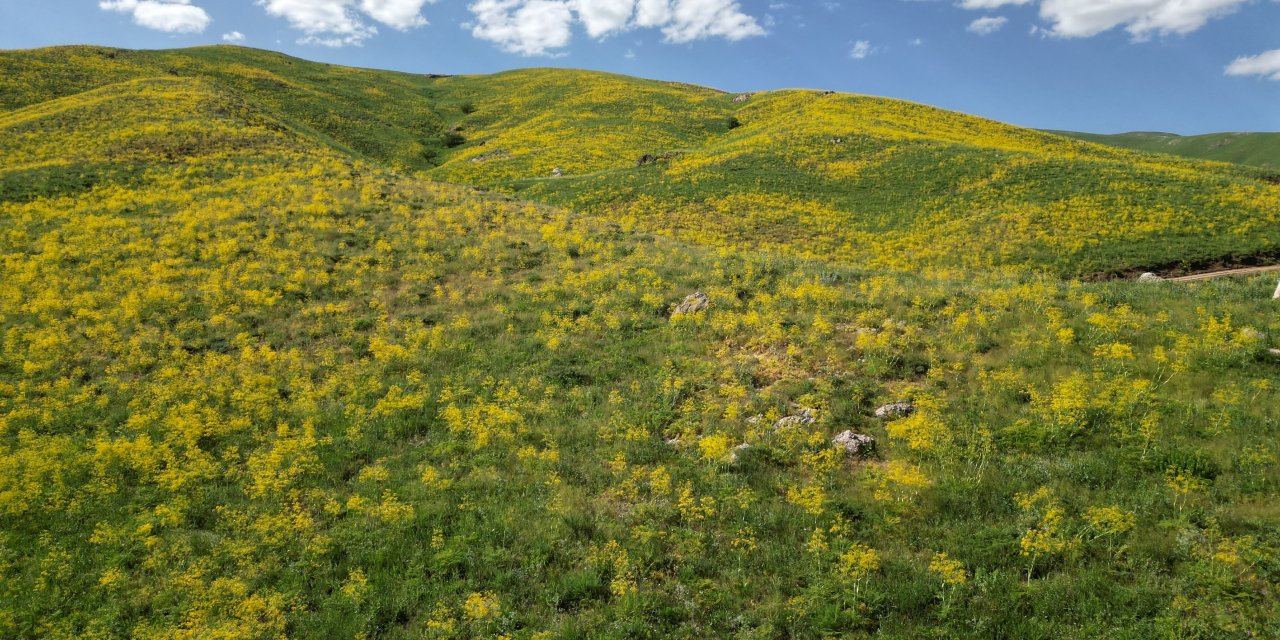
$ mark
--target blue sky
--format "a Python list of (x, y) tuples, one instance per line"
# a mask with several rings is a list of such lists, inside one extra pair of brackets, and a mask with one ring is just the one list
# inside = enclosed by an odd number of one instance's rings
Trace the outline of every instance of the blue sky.
[(1101, 132), (1156, 130), (1188, 134), (1230, 130), (1280, 131), (1280, 0), (844, 0), (824, 2), (788, 0), (0, 0), (0, 48), (25, 48), (59, 44), (88, 43), (134, 48), (164, 48), (232, 42), (340, 64), (433, 73), (482, 73), (527, 66), (569, 66), (696, 83), (734, 91), (810, 87), (902, 98), (1027, 126)]

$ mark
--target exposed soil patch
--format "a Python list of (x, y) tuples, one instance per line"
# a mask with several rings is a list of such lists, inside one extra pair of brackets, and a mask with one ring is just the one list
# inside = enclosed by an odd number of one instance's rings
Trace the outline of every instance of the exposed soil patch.
[(1172, 279), (1190, 276), (1257, 267), (1280, 266), (1280, 249), (1241, 256), (1227, 256), (1211, 259), (1174, 262), (1151, 266), (1112, 271), (1098, 272), (1083, 276), (1085, 281), (1096, 282), (1120, 279), (1136, 279), (1144, 273), (1154, 273), (1165, 279)]

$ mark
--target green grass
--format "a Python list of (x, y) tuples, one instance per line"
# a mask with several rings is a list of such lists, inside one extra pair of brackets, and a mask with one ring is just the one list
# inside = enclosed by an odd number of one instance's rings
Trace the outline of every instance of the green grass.
[[(1061, 274), (1265, 247), (1274, 232), (1260, 208), (1274, 192), (1246, 169), (1127, 153), (897, 101), (806, 92), (759, 94), (744, 103), (709, 89), (583, 72), (532, 70), (474, 78), (430, 78), (316, 65), (268, 53), (223, 47), (174, 52), (134, 52), (81, 48), (0, 54), (0, 358), (0, 638), (1153, 638), (1267, 638), (1280, 623), (1280, 475), (1275, 391), (1280, 329), (1269, 277), (1179, 283), (1085, 282)], [(847, 429), (876, 438), (873, 455), (849, 459), (829, 441)], [(689, 317), (671, 311), (692, 291), (706, 292), (713, 306)], [(916, 418), (876, 419), (880, 404), (913, 401)], [(963, 577), (948, 584), (933, 567), (943, 552)], [(1097, 231), (1100, 220), (1133, 229), (1119, 239)], [(1123, 526), (1109, 528), (1098, 509), (1114, 509)], [(325, 104), (365, 116), (339, 121)], [(811, 408), (816, 421), (777, 421)]]
[[(142, 52), (73, 47), (0, 54), (0, 95), (8, 106), (31, 104), (129, 78), (158, 76), (198, 78), (235, 95), (290, 129), (344, 154), (449, 182), (480, 186), (696, 242), (731, 246), (743, 242), (803, 257), (865, 262), (889, 268), (1029, 266), (1064, 275), (1093, 277), (1243, 260), (1266, 260), (1280, 248), (1280, 190), (1261, 169), (1125, 151), (901, 101), (821, 92), (787, 91), (755, 94), (745, 101), (712, 89), (594, 72), (535, 68), (486, 76), (431, 77), (312, 63), (265, 51), (231, 47)], [(659, 161), (638, 167), (646, 154)]]
[(1169, 154), (1191, 158), (1255, 166), (1271, 170), (1272, 174), (1280, 168), (1280, 133), (1261, 132), (1255, 133), (1218, 133), (1190, 136), (1182, 136), (1168, 133), (1138, 132), (1108, 135), (1071, 132), (1054, 132), (1067, 136), (1091, 142), (1144, 152)]
[(15, 108), (71, 95), (124, 80), (151, 77), (183, 77), (203, 79), (248, 98), (288, 126), (309, 132), (315, 139), (339, 150), (409, 169), (431, 166), (431, 158), (442, 146), (441, 118), (431, 100), (425, 99), (432, 83), (428, 77), (409, 74), (362, 70), (310, 62), (268, 51), (218, 46), (172, 51), (132, 51), (94, 47), (63, 47), (0, 54), (0, 107)]

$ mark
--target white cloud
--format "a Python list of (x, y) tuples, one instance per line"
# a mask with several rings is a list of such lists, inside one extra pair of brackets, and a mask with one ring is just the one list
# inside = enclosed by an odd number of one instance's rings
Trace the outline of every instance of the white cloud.
[(478, 20), (471, 31), (475, 37), (495, 42), (506, 51), (528, 56), (548, 54), (551, 50), (566, 46), (571, 38), (570, 24), (574, 20), (568, 2), (553, 0), (478, 0), (469, 7)]
[(753, 36), (764, 35), (765, 31), (754, 18), (742, 12), (738, 3), (733, 0), (674, 0), (672, 7), (672, 20), (662, 29), (666, 39), (671, 42), (681, 43), (708, 37), (722, 37), (734, 41)]
[(476, 0), (469, 7), (477, 19), (470, 26), (474, 36), (494, 42), (507, 51), (528, 56), (550, 54), (568, 44), (572, 37), (572, 25), (581, 22), (589, 37), (598, 38), (635, 28), (661, 28), (667, 43), (685, 43), (700, 39), (716, 37), (734, 40), (765, 34), (756, 18), (743, 13), (737, 0)]
[(854, 45), (850, 53), (850, 57), (856, 60), (862, 60), (874, 54), (875, 50), (871, 42), (864, 40), (859, 40)]
[[(1157, 35), (1185, 34), (1198, 30), (1211, 20), (1233, 12), (1252, 0), (1038, 0), (1040, 17), (1051, 25), (1044, 31), (1051, 35), (1064, 38), (1090, 37), (1122, 26), (1135, 40), (1142, 41)], [(1035, 0), (960, 0), (959, 7), (976, 10), (991, 10), (1003, 7), (1032, 4)]]
[(399, 30), (406, 30), (416, 27), (424, 26), (428, 23), (421, 15), (421, 10), (424, 5), (435, 0), (360, 0), (359, 9), (377, 21)]
[(1245, 56), (1238, 58), (1229, 65), (1225, 71), (1227, 75), (1236, 76), (1260, 76), (1275, 81), (1280, 81), (1280, 49), (1276, 49), (1253, 56)]
[(298, 42), (335, 47), (347, 45), (359, 45), (377, 33), (376, 28), (366, 25), (350, 6), (352, 0), (256, 0), (270, 15), (286, 19), (292, 27), (303, 32), (305, 36)]
[(231, 31), (233, 32), (226, 33), (222, 35), (222, 40), (227, 43), (236, 44), (244, 42), (246, 38), (244, 34), (238, 31)]
[(636, 0), (573, 0), (572, 5), (589, 36), (594, 38), (604, 36), (611, 32), (623, 29), (629, 24), (636, 7)]
[[(716, 37), (734, 40), (765, 34), (765, 30), (755, 18), (743, 12), (737, 0), (472, 0), (469, 8), (476, 19), (464, 25), (475, 37), (491, 41), (506, 51), (529, 56), (551, 54), (570, 43), (574, 24), (580, 23), (590, 38), (601, 38), (635, 28), (661, 28), (667, 42), (685, 43), (700, 39)], [(300, 42), (331, 46), (358, 45), (378, 33), (369, 20), (400, 30), (406, 30), (428, 24), (421, 12), (423, 7), (436, 0), (255, 0), (268, 14), (286, 19), (292, 27), (305, 33)], [(153, 2), (157, 0), (114, 0), (118, 2)], [(167, 2), (186, 2), (190, 0), (163, 0)]]
[(101, 0), (99, 4), (100, 9), (131, 14), (134, 22), (143, 27), (171, 33), (202, 33), (212, 21), (208, 14), (201, 8), (190, 4), (190, 0)]
[(1185, 34), (1199, 29), (1212, 19), (1232, 12), (1249, 0), (1042, 0), (1041, 16), (1052, 24), (1052, 34), (1062, 37), (1088, 37), (1123, 25), (1135, 39), (1144, 40), (1154, 35)]
[(286, 19), (293, 28), (301, 31), (306, 35), (298, 42), (329, 46), (360, 45), (367, 39), (377, 34), (377, 28), (366, 23), (365, 17), (401, 31), (426, 25), (427, 21), (421, 15), (422, 6), (435, 0), (256, 0), (270, 15)]
[(1000, 30), (1008, 21), (1007, 17), (1000, 16), (998, 17), (984, 17), (976, 19), (967, 27), (967, 31), (980, 35), (988, 35)]
[(636, 5), (635, 21), (637, 26), (644, 27), (654, 27), (663, 25), (671, 19), (671, 0), (637, 0)]

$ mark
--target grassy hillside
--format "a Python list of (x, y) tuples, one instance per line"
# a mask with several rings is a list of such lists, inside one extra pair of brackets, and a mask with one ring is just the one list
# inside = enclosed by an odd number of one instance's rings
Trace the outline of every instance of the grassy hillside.
[(1136, 132), (1110, 135), (1069, 132), (1053, 132), (1070, 137), (1106, 145), (1145, 152), (1169, 154), (1191, 158), (1256, 166), (1276, 171), (1280, 169), (1280, 133), (1220, 133), (1192, 136), (1180, 136), (1175, 134), (1148, 132)]
[(484, 186), (625, 225), (701, 243), (765, 247), (803, 257), (852, 261), (891, 268), (1022, 265), (1066, 275), (1106, 275), (1275, 258), (1280, 252), (1280, 188), (1255, 169), (1126, 152), (901, 101), (792, 90), (736, 97), (704, 88), (583, 71), (536, 69), (479, 77), (431, 77), (321, 65), (242, 47), (212, 47), (144, 53), (81, 47), (0, 54), (0, 93), (10, 107), (75, 93), (97, 83), (155, 74), (203, 79), (244, 97), (292, 127), (341, 152), (451, 182)]
[(205, 47), (173, 51), (133, 51), (95, 47), (62, 47), (0, 53), (0, 107), (9, 109), (31, 105), (129, 79), (171, 77), (199, 79), (244, 96), (285, 124), (309, 132), (316, 141), (350, 154), (409, 169), (431, 166), (430, 160), (442, 147), (443, 130), (432, 101), (424, 97), (431, 79), (417, 75), (354, 69), (310, 62), (272, 52), (236, 47)]
[[(461, 121), (476, 140), (429, 174), (450, 181), (505, 187), (526, 198), (566, 206), (606, 219), (699, 242), (774, 248), (812, 258), (855, 261), (908, 271), (925, 266), (1032, 265), (1059, 273), (1086, 274), (1188, 264), (1225, 257), (1276, 253), (1280, 188), (1239, 169), (1121, 152), (918, 105), (883, 99), (800, 91), (759, 94), (740, 104), (721, 96), (731, 111), (729, 128), (710, 120), (701, 138), (676, 147), (660, 134), (601, 139), (581, 133), (590, 125), (565, 125), (580, 106), (603, 123), (628, 117), (648, 102), (630, 102), (621, 91), (605, 104), (581, 104), (580, 92), (552, 115), (506, 103), (507, 96), (525, 96), (544, 84), (531, 74), (522, 89), (501, 92), (489, 99), (475, 92), (477, 111)], [(541, 136), (511, 122), (486, 125), (485, 113), (530, 113), (533, 122), (562, 134)], [(447, 79), (441, 88), (486, 83), (487, 79)], [(636, 164), (643, 154), (671, 156), (644, 167)], [(586, 163), (578, 160), (586, 149), (601, 151)], [(550, 176), (560, 166), (565, 177)]]
[[(123, 71), (101, 86), (64, 68), (65, 84), (9, 81), (45, 52), (3, 54), (6, 109), (0, 115), (0, 638), (819, 638), (824, 637), (1267, 638), (1280, 623), (1279, 409), (1274, 394), (1280, 331), (1269, 279), (1151, 284), (1066, 281), (1036, 265), (981, 269), (923, 251), (915, 273), (861, 261), (862, 245), (820, 252), (824, 236), (804, 226), (851, 216), (833, 208), (809, 219), (758, 204), (803, 175), (819, 176), (802, 185), (860, 184), (867, 208), (910, 210), (910, 192), (870, 188), (904, 181), (928, 208), (976, 158), (1014, 167), (1062, 156), (1052, 175), (1077, 180), (1076, 152), (1111, 163), (1110, 186), (1146, 171), (1229, 198), (1255, 188), (1243, 172), (1194, 163), (1123, 166), (1126, 154), (956, 116), (947, 127), (934, 110), (869, 99), (785, 92), (741, 102), (705, 89), (594, 75), (648, 93), (616, 129), (618, 100), (580, 92), (573, 106), (500, 125), (499, 95), (460, 90), (481, 79), (418, 80), (390, 74), (377, 82), (429, 85), (440, 132), (463, 122), (464, 143), (442, 148), (434, 173), (467, 172), (479, 141), (511, 150), (510, 173), (477, 183), (573, 204), (579, 184), (584, 212), (438, 182), (363, 151), (317, 111), (277, 112), (318, 97), (304, 90), (259, 96), (213, 72), (147, 75), (148, 57), (238, 55), (239, 49), (116, 55)], [(853, 166), (787, 147), (809, 128), (863, 127), (884, 162)], [(630, 132), (594, 143), (620, 154), (696, 141), (682, 154), (637, 169), (626, 158), (577, 155), (590, 144), (515, 147), (518, 140), (569, 140), (559, 129)], [(874, 436), (875, 448), (852, 456), (831, 441), (844, 430)], [(1030, 173), (997, 194), (1069, 192), (1067, 185), (1032, 185)], [(626, 183), (644, 208), (606, 199), (605, 186)], [(674, 308), (695, 290), (707, 294), (709, 308), (681, 315)], [(542, 155), (562, 163), (566, 178), (538, 178)], [(877, 406), (909, 401), (913, 415), (876, 417)], [(494, 77), (518, 90), (528, 77), (561, 72), (531, 71)], [(876, 173), (884, 179), (826, 181), (825, 172)], [(761, 173), (760, 153), (772, 144), (778, 175)], [(867, 229), (901, 229), (890, 217), (865, 216)], [(359, 72), (315, 66), (312, 81)], [(358, 100), (355, 82), (324, 98)], [(924, 229), (926, 213), (901, 224)], [(972, 236), (973, 255), (991, 241)], [(928, 138), (908, 132), (929, 121)]]

